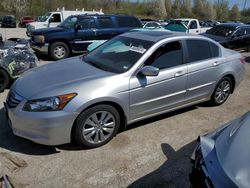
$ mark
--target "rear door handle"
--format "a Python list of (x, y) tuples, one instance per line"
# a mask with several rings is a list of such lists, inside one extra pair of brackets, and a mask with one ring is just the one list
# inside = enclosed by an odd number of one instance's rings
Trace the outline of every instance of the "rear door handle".
[(175, 77), (179, 77), (185, 75), (185, 72), (183, 71), (179, 71), (175, 73)]

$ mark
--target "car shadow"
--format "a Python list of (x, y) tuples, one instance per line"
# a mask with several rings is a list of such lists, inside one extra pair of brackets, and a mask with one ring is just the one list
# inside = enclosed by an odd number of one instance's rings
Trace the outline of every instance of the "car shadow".
[(174, 188), (178, 187), (183, 188), (187, 188), (190, 186), (189, 183), (189, 178), (188, 176), (191, 171), (192, 167), (192, 165), (190, 161), (190, 157), (197, 144), (197, 141), (191, 141), (193, 142), (187, 144), (181, 148), (177, 151), (174, 150), (170, 145), (165, 143), (161, 144), (162, 151), (166, 157), (167, 158), (166, 160), (159, 168), (152, 172), (142, 177), (134, 182), (127, 187), (129, 188), (149, 188), (153, 187), (164, 188)]
[[(62, 145), (54, 146), (47, 146), (41, 145), (20, 137), (14, 135), (12, 131), (7, 122), (7, 121), (3, 107), (0, 111), (0, 148), (3, 148), (7, 150), (26, 154), (31, 155), (47, 155), (54, 154), (60, 152), (60, 150), (72, 151), (87, 150), (87, 148), (82, 147), (78, 145), (73, 141), (72, 143)], [(167, 113), (143, 120), (140, 121), (132, 124), (127, 127), (124, 131), (125, 131), (137, 128), (145, 125), (151, 123), (174, 116), (193, 110), (197, 109), (199, 107), (197, 106), (191, 106), (182, 109)]]
[(48, 155), (58, 153), (58, 152), (56, 149), (56, 147), (45, 146), (37, 144), (25, 139), (15, 136), (12, 132), (12, 131), (7, 122), (7, 120), (5, 116), (5, 112), (3, 108), (1, 109), (0, 110), (0, 148), (3, 148), (7, 150), (30, 155)]

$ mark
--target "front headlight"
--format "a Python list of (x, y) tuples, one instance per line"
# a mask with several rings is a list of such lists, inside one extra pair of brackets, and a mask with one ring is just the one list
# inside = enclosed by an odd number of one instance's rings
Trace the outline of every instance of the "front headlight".
[(69, 102), (78, 94), (74, 93), (71, 93), (69, 94), (68, 94), (52, 97), (45, 98), (41, 99), (31, 100), (27, 101), (23, 108), (24, 111), (36, 112), (51, 111), (55, 111), (62, 110), (66, 105)]
[(35, 30), (35, 26), (33, 26), (29, 24), (27, 24), (27, 29), (28, 31), (32, 31)]
[(34, 42), (37, 43), (44, 43), (45, 41), (45, 36), (43, 35), (35, 35), (34, 38)]

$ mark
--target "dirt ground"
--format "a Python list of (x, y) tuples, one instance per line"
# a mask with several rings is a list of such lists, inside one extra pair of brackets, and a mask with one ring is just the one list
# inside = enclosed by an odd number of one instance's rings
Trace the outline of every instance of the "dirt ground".
[[(88, 150), (84, 150), (72, 144), (54, 147), (49, 147), (36, 144), (24, 139), (14, 136), (7, 124), (4, 114), (3, 106), (2, 102), (6, 99), (7, 91), (0, 94), (0, 175), (7, 174), (10, 178), (12, 183), (17, 187), (73, 187), (77, 188), (84, 187), (105, 187), (109, 188), (126, 187), (132, 188), (139, 187), (150, 187), (189, 188), (188, 174), (191, 172), (191, 166), (189, 158), (196, 144), (196, 138), (200, 135), (211, 131), (223, 124), (237, 117), (250, 110), (250, 53), (242, 54), (247, 57), (246, 72), (244, 80), (230, 97), (226, 103), (218, 107), (211, 107), (201, 104), (159, 116), (130, 125), (127, 130), (117, 135), (111, 142), (104, 146), (96, 149)], [(25, 34), (25, 29), (11, 29), (14, 38), (18, 34)]]

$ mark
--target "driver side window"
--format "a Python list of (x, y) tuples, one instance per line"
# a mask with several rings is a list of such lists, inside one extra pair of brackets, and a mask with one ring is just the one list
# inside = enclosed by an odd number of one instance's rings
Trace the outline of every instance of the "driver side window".
[(158, 48), (148, 59), (145, 64), (147, 65), (151, 65), (160, 69), (164, 69), (169, 68), (183, 64), (183, 55), (182, 46), (180, 41), (173, 41), (175, 42), (170, 42), (163, 45)]

